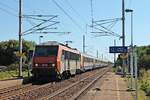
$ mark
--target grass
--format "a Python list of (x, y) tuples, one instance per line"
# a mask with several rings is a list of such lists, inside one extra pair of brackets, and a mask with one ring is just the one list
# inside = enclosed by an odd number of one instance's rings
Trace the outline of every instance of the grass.
[(138, 92), (138, 100), (150, 100), (145, 98), (148, 98), (145, 96), (145, 92), (144, 91), (140, 89)]
[(116, 68), (113, 67), (112, 70), (112, 72), (116, 73)]
[[(147, 89), (148, 90), (149, 90), (150, 82), (150, 70), (145, 71), (147, 70), (140, 70), (141, 75), (140, 76), (138, 83), (139, 88), (138, 93), (138, 99), (141, 100), (150, 100), (150, 96), (146, 96), (146, 91), (145, 91), (142, 89), (143, 87)], [(145, 83), (146, 81), (146, 85)]]
[[(18, 75), (18, 71), (14, 70), (10, 70), (12, 71), (6, 71), (0, 72), (0, 80), (9, 79), (16, 78)], [(23, 72), (23, 77), (28, 77), (28, 71), (26, 70), (24, 71)]]
[[(145, 91), (141, 88), (144, 88), (146, 90), (150, 90), (149, 86), (150, 88), (150, 70), (145, 71), (147, 70), (140, 70), (141, 75), (140, 76), (139, 80), (138, 81), (138, 100), (150, 100), (150, 96), (146, 96), (146, 91)], [(131, 81), (131, 80), (130, 76), (129, 76), (125, 78), (126, 83), (127, 81), (128, 89), (130, 87)], [(132, 93), (135, 98), (135, 92), (132, 92)], [(146, 81), (146, 85), (145, 83)], [(135, 87), (134, 85), (133, 87)]]

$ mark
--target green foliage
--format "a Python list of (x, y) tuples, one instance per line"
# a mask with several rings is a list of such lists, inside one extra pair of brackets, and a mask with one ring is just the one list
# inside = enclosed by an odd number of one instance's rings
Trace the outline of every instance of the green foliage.
[[(138, 69), (143, 69), (143, 68), (147, 70), (150, 69), (150, 45), (146, 46), (142, 46), (136, 47), (137, 51), (138, 61)], [(116, 64), (118, 65), (116, 66), (121, 66), (122, 64), (122, 58), (121, 60), (120, 55), (119, 53)]]
[(141, 90), (144, 91), (147, 96), (150, 96), (150, 76), (149, 78), (150, 74), (150, 70), (141, 69), (140, 72), (140, 76), (139, 80), (140, 78), (139, 85)]
[(147, 81), (142, 81), (141, 84), (141, 88), (148, 96), (150, 92), (150, 82), (146, 80)]
[[(0, 42), (0, 65), (4, 65), (7, 66), (11, 64), (17, 63), (18, 59), (18, 58), (15, 53), (15, 52), (19, 51), (19, 42), (16, 40), (10, 40), (8, 41), (4, 41)], [(33, 49), (35, 45), (35, 43), (31, 41), (27, 41), (23, 40), (23, 51), (25, 54), (25, 56), (27, 56), (29, 52), (29, 50)]]
[(117, 66), (122, 66), (122, 58), (120, 57), (121, 55), (119, 53), (116, 63)]
[(18, 58), (14, 55), (14, 51), (17, 51), (18, 45), (18, 43), (14, 40), (10, 40), (8, 41), (0, 42), (0, 65), (7, 65), (11, 64), (11, 63), (16, 61), (17, 59)]
[(146, 46), (137, 47), (138, 61), (138, 68), (141, 69), (143, 68), (147, 70), (150, 69), (150, 45)]
[[(0, 80), (8, 79), (12, 78), (16, 78), (18, 75), (18, 71), (16, 70), (12, 70), (10, 71), (6, 71), (0, 72)], [(25, 70), (23, 72), (23, 77), (28, 77), (28, 72), (29, 71)], [(31, 76), (31, 73), (30, 74)]]
[(0, 80), (13, 78), (16, 77), (17, 77), (17, 72), (15, 71), (2, 71), (4, 72), (0, 72)]
[(114, 68), (111, 70), (115, 73), (116, 72), (116, 68)]

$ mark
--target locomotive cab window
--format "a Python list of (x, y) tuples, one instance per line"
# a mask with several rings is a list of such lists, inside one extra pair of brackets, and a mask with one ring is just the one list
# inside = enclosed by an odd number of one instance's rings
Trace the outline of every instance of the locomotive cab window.
[(35, 56), (57, 56), (58, 51), (58, 47), (56, 46), (36, 46), (35, 51)]

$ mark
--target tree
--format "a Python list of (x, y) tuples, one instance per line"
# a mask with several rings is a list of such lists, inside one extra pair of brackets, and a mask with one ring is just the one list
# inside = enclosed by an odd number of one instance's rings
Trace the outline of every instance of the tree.
[[(138, 61), (138, 68), (141, 69), (143, 68), (147, 70), (148, 69), (150, 69), (150, 45), (146, 46), (144, 46), (136, 47), (137, 51)], [(122, 65), (122, 58), (121, 60), (120, 55), (119, 53), (117, 60), (117, 65), (120, 66)]]
[[(6, 66), (14, 63), (18, 61), (18, 58), (15, 54), (15, 52), (19, 51), (19, 44), (18, 40), (11, 40), (7, 41), (4, 41), (0, 42), (0, 65), (6, 65)], [(23, 40), (23, 51), (26, 55), (24, 56), (28, 56), (27, 55), (29, 51), (29, 50), (33, 50), (33, 49), (35, 45), (35, 43), (31, 41), (27, 41)]]
[(118, 66), (122, 66), (122, 61), (121, 54), (119, 54), (117, 59), (116, 64)]

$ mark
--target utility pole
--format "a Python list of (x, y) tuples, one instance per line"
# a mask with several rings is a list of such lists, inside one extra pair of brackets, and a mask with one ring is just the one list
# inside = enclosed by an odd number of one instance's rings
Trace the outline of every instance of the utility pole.
[(85, 35), (83, 35), (83, 53), (85, 53)]
[(101, 56), (102, 58), (101, 58), (103, 62), (103, 53)]
[(98, 59), (98, 54), (99, 54), (97, 49), (97, 57)]
[(91, 16), (92, 28), (92, 33), (93, 31), (93, 25), (94, 21), (93, 14), (93, 0), (91, 0)]
[[(122, 45), (124, 48), (125, 44), (125, 4), (124, 0), (122, 0)], [(123, 66), (122, 64), (123, 68), (123, 74), (125, 77), (125, 59), (123, 59)]]
[(125, 5), (124, 0), (122, 0), (122, 46), (125, 46)]
[[(22, 54), (22, 0), (19, 0), (19, 54)], [(20, 56), (19, 67), (19, 75), (17, 76), (22, 77), (22, 56)]]
[(86, 23), (86, 30), (85, 34), (87, 34), (87, 29), (88, 25)]
[[(116, 53), (114, 53), (114, 67), (116, 67)], [(114, 40), (114, 46), (116, 46), (116, 40)]]

